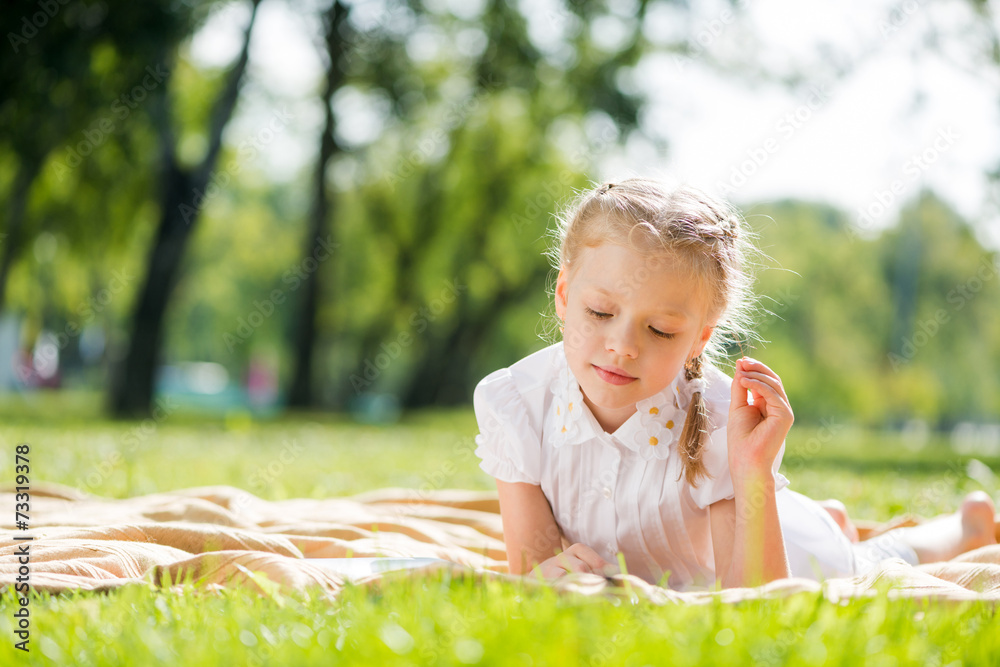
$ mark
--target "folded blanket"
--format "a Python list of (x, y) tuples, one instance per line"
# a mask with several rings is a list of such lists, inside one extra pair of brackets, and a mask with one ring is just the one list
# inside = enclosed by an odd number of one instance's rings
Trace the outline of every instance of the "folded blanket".
[[(240, 489), (224, 486), (204, 487), (118, 500), (95, 497), (62, 485), (32, 484), (29, 530), (18, 530), (13, 523), (3, 523), (0, 538), (0, 590), (17, 585), (27, 552), (31, 588), (41, 591), (108, 590), (127, 585), (174, 586), (190, 581), (206, 588), (248, 586), (266, 594), (275, 588), (297, 590), (320, 588), (333, 597), (345, 586), (348, 578), (321, 559), (356, 557), (431, 558), (448, 561), (437, 565), (468, 576), (508, 578), (497, 493), (450, 490), (427, 492), (404, 489), (383, 489), (346, 498), (266, 501)], [(657, 602), (704, 602), (720, 596), (725, 601), (785, 596), (802, 591), (822, 591), (832, 600), (872, 595), (890, 585), (890, 595), (953, 600), (1000, 600), (1000, 546), (989, 546), (963, 555), (951, 561), (912, 567), (899, 560), (887, 561), (864, 577), (833, 579), (820, 583), (803, 579), (784, 579), (756, 589), (734, 589), (718, 592), (679, 592), (653, 586), (633, 576), (567, 575), (553, 584), (559, 590), (587, 594), (627, 592)], [(387, 576), (420, 576), (421, 569), (401, 573), (374, 573), (358, 582), (376, 587)], [(0, 507), (14, 508), (13, 488), (0, 488)], [(871, 536), (897, 523), (862, 527)], [(2, 515), (5, 522), (13, 520), (13, 511)], [(527, 585), (542, 585), (527, 578)]]

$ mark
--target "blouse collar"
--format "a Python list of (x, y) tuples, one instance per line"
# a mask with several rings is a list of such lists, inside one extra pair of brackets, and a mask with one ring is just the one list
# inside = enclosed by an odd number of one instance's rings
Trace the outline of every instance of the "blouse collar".
[[(636, 411), (612, 435), (615, 439), (647, 460), (667, 458), (673, 444), (679, 440), (686, 415), (681, 409), (680, 380), (683, 376), (683, 370), (672, 384), (660, 392), (636, 404)], [(569, 445), (579, 445), (603, 434), (603, 430), (590, 410), (586, 407), (578, 382), (570, 370), (563, 353), (560, 366), (551, 384), (553, 399), (551, 409), (553, 413), (555, 427), (551, 439), (554, 447)]]

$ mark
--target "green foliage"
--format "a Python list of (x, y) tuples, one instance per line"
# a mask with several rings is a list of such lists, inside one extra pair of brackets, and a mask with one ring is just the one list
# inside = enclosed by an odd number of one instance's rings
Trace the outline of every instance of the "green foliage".
[[(340, 379), (339, 393), (347, 393), (360, 383), (362, 390), (406, 393), (419, 368), (415, 362), (429, 354), (442, 361), (442, 340), (463, 341), (470, 362), (458, 376), (466, 399), (476, 378), (515, 352), (531, 336), (538, 311), (545, 307), (544, 281), (549, 269), (543, 256), (546, 230), (554, 207), (569, 198), (585, 180), (558, 149), (546, 141), (532, 121), (529, 98), (516, 90), (486, 90), (453, 103), (452, 112), (464, 115), (464, 122), (448, 135), (430, 128), (426, 133), (391, 133), (373, 148), (364, 169), (375, 176), (359, 188), (342, 192), (338, 230), (342, 250), (329, 290), (334, 296), (324, 317), (336, 327), (337, 345), (328, 376)], [(386, 371), (370, 383), (364, 379), (364, 360), (370, 361), (400, 337), (414, 339)], [(529, 322), (528, 335), (512, 338), (492, 334), (507, 317)], [(478, 354), (487, 349), (496, 353), (482, 357)], [(446, 158), (437, 155), (438, 149), (447, 149)]]
[[(273, 201), (271, 187), (260, 184), (250, 165), (240, 170), (250, 176), (238, 186), (234, 181), (207, 200), (185, 264), (185, 270), (168, 313), (166, 355), (170, 361), (209, 360), (221, 362), (238, 378), (254, 355), (280, 359), (284, 352), (287, 318), (295, 307), (301, 282), (301, 245), (298, 226), (282, 201)], [(235, 150), (229, 149), (220, 156), (220, 166), (238, 159)]]
[[(573, 3), (550, 15), (495, 1), (457, 13), (404, 0), (380, 10), (352, 5), (344, 35), (343, 85), (333, 100), (359, 95), (382, 128), (377, 138), (350, 142), (338, 117), (338, 151), (330, 167), (332, 257), (321, 264), (318, 367), (324, 406), (346, 409), (363, 393), (392, 394), (406, 406), (467, 403), (478, 378), (542, 346), (551, 273), (543, 255), (553, 215), (583, 186), (599, 158), (634, 130), (641, 101), (630, 82), (631, 68), (648, 46), (640, 28), (646, 2), (626, 10), (612, 2)], [(157, 212), (159, 145), (151, 121), (156, 112), (151, 97), (125, 108), (117, 104), (175, 49), (180, 53), (170, 78), (171, 119), (181, 161), (191, 165), (203, 155), (210, 103), (222, 82), (219, 71), (201, 71), (186, 59), (186, 38), (215, 5), (148, 5), (101, 13), (95, 3), (72, 3), (1, 70), (9, 96), (0, 102), (0, 122), (11, 130), (0, 143), (0, 192), (13, 190), (31, 154), (41, 161), (31, 186), (22, 241), (6, 289), (6, 306), (23, 316), (26, 341), (43, 328), (60, 333), (86, 325), (101, 326), (119, 351), (152, 240)], [(771, 260), (761, 276), (763, 347), (756, 352), (783, 376), (800, 421), (835, 417), (874, 426), (921, 419), (944, 429), (961, 422), (993, 420), (1000, 411), (1000, 389), (989, 371), (1000, 359), (997, 259), (981, 247), (965, 222), (936, 198), (925, 193), (905, 210), (898, 225), (875, 237), (858, 234), (842, 211), (802, 201), (752, 207), (746, 212)], [(218, 361), (239, 381), (254, 357), (273, 359), (288, 380), (289, 336), (300, 316), (305, 224), (311, 185), (306, 175), (278, 188), (231, 144), (218, 163), (241, 167), (207, 202), (167, 316), (164, 361)], [(105, 119), (114, 126), (76, 167), (66, 168), (68, 156)], [(616, 22), (627, 38), (613, 45), (595, 37), (594, 22)], [(435, 48), (410, 54), (416, 35)], [(17, 21), (19, 9), (3, 14)]]
[(122, 164), (143, 165), (150, 142), (136, 118), (143, 115), (143, 100), (158, 83), (149, 73), (164, 65), (163, 50), (194, 26), (188, 7), (167, 2), (115, 3), (114, 9), (97, 2), (74, 2), (42, 6), (6, 3), (0, 13), (5, 42), (17, 35), (0, 67), (0, 87), (5, 93), (0, 102), (0, 125), (5, 128), (0, 150), (13, 169), (43, 169), (45, 182), (33, 185), (34, 176), (25, 184), (33, 195), (20, 245), (28, 249), (36, 235), (47, 230), (60, 232), (82, 252), (94, 252), (119, 230), (132, 227), (119, 215), (111, 215), (110, 193), (130, 210), (136, 194), (150, 188), (149, 180), (129, 183), (136, 174), (127, 172)]
[(771, 313), (761, 323), (762, 336), (768, 341), (758, 353), (781, 374), (799, 416), (814, 420), (834, 416), (869, 424), (896, 423), (916, 418), (947, 427), (961, 420), (991, 419), (1000, 411), (1000, 395), (989, 370), (1000, 361), (1000, 315), (995, 306), (1000, 300), (998, 256), (983, 249), (964, 220), (933, 195), (925, 194), (903, 211), (899, 224), (874, 238), (862, 238), (843, 213), (829, 208), (794, 202), (750, 208), (747, 218), (759, 230), (762, 249), (773, 259), (773, 267), (762, 272), (759, 285), (763, 308)]

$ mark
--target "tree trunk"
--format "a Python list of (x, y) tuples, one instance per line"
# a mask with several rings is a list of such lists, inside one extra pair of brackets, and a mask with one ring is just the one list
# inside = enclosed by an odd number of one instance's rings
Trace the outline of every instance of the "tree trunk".
[(139, 417), (149, 414), (153, 397), (156, 369), (158, 365), (163, 333), (163, 320), (170, 297), (179, 275), (179, 269), (193, 226), (186, 223), (180, 212), (190, 205), (193, 178), (172, 164), (169, 173), (164, 175), (166, 185), (162, 199), (162, 212), (157, 236), (149, 255), (145, 280), (136, 302), (128, 351), (121, 366), (115, 369), (111, 409), (116, 417)]
[(161, 93), (153, 111), (161, 143), (164, 187), (161, 197), (161, 217), (155, 241), (150, 251), (144, 283), (138, 296), (132, 318), (132, 331), (126, 353), (113, 370), (109, 399), (110, 412), (116, 417), (141, 417), (151, 414), (155, 377), (163, 335), (163, 321), (170, 297), (179, 277), (179, 270), (189, 238), (198, 221), (210, 175), (221, 149), (222, 133), (234, 110), (249, 56), (249, 44), (259, 0), (252, 0), (252, 9), (241, 53), (229, 74), (226, 86), (212, 109), (209, 132), (209, 146), (201, 163), (188, 172), (177, 161), (165, 93)]
[(326, 18), (326, 48), (328, 61), (323, 98), (325, 122), (313, 179), (313, 196), (304, 256), (317, 259), (316, 269), (306, 274), (297, 323), (293, 330), (294, 370), (288, 393), (288, 406), (300, 408), (316, 406), (313, 377), (313, 370), (317, 337), (317, 313), (320, 303), (320, 279), (321, 259), (328, 253), (325, 239), (329, 236), (331, 203), (326, 187), (326, 174), (331, 161), (338, 151), (334, 136), (336, 120), (331, 108), (331, 97), (344, 81), (339, 62), (344, 50), (342, 26), (348, 10), (339, 0), (331, 5)]
[(488, 305), (479, 307), (473, 312), (468, 306), (468, 298), (463, 295), (456, 302), (456, 315), (449, 329), (440, 336), (429, 341), (428, 348), (409, 379), (409, 383), (401, 392), (401, 403), (407, 409), (438, 405), (449, 405), (467, 403), (471, 400), (471, 388), (466, 385), (470, 382), (468, 367), (465, 363), (455, 363), (455, 359), (462, 360), (471, 359), (489, 333), (495, 330), (497, 322), (505, 317), (508, 306), (518, 303), (537, 290), (548, 269), (529, 276), (517, 286), (506, 286), (493, 295)]

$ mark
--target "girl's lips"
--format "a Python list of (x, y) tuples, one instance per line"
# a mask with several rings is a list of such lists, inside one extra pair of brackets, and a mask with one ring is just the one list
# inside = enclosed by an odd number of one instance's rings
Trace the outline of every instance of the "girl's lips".
[(601, 379), (610, 384), (617, 385), (624, 385), (634, 381), (638, 378), (633, 377), (614, 367), (601, 367), (593, 364), (595, 371)]

